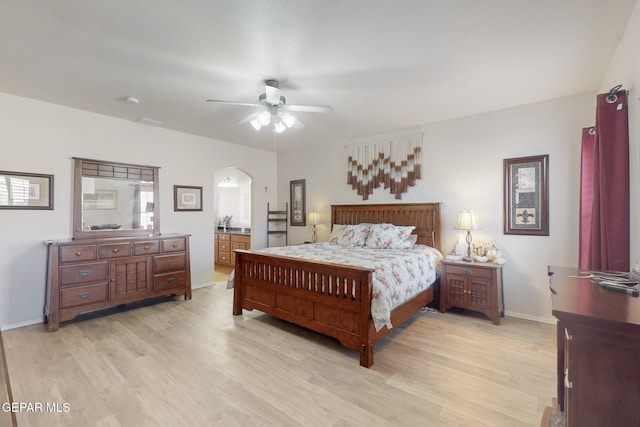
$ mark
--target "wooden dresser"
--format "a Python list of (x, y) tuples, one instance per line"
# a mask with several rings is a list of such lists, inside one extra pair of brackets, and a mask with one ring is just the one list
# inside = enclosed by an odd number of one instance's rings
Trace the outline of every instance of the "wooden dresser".
[(227, 233), (222, 232), (220, 233), (215, 233), (215, 262), (221, 265), (234, 266), (235, 264), (235, 255), (234, 251), (238, 249), (243, 250), (249, 250), (251, 247), (250, 240), (251, 236), (247, 234), (239, 234), (227, 232)]
[(565, 416), (565, 427), (640, 426), (640, 299), (626, 294), (604, 290), (590, 280), (573, 277), (581, 274), (574, 268), (548, 266), (553, 315), (558, 319), (557, 330), (557, 384), (558, 400)]
[(167, 234), (155, 236), (87, 239), (71, 241), (47, 241), (48, 250), (47, 287), (45, 314), (49, 331), (57, 331), (60, 322), (71, 320), (80, 313), (165, 295), (184, 295), (186, 299), (191, 299), (190, 263), (189, 248), (189, 235), (179, 234)]

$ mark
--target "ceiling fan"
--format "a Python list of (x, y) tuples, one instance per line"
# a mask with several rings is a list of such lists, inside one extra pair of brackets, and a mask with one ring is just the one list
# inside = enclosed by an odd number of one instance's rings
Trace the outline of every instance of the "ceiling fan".
[(210, 102), (231, 105), (255, 107), (260, 109), (239, 122), (239, 124), (249, 121), (255, 130), (259, 130), (263, 127), (273, 123), (273, 128), (276, 133), (280, 133), (293, 126), (300, 127), (305, 127), (290, 112), (306, 112), (329, 113), (333, 111), (333, 107), (327, 106), (303, 105), (290, 105), (286, 104), (286, 99), (282, 94), (277, 80), (270, 79), (265, 81), (265, 93), (258, 96), (258, 103), (246, 103), (207, 99), (206, 102)]

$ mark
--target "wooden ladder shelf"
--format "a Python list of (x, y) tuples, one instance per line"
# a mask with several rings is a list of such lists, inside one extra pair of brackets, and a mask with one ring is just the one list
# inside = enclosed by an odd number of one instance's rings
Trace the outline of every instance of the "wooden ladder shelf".
[(285, 239), (285, 246), (288, 245), (288, 203), (285, 203), (285, 210), (271, 210), (268, 202), (267, 204), (267, 236), (266, 245), (267, 247), (271, 246), (271, 237), (275, 235), (284, 235)]

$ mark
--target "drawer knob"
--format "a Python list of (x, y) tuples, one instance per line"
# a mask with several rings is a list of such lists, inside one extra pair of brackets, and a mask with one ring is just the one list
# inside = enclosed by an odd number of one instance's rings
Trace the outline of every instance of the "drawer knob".
[(177, 248), (178, 246), (178, 244), (177, 243), (173, 243), (172, 246), (173, 248)]
[(80, 270), (79, 275), (85, 277), (83, 276), (87, 276), (91, 273), (88, 271), (81, 271)]
[(119, 251), (119, 249), (117, 248), (115, 248), (111, 251), (114, 253), (118, 253)]
[(74, 254), (77, 256), (81, 256), (82, 255), (82, 251), (78, 251)]
[(144, 246), (144, 250), (149, 250), (150, 248), (150, 246), (146, 245)]
[(472, 270), (470, 269), (463, 269), (463, 274), (468, 275), (472, 275)]
[(168, 283), (173, 283), (175, 280), (175, 278), (169, 278), (165, 281)]
[(166, 265), (172, 266), (171, 265), (175, 264), (175, 261), (173, 260), (168, 260), (167, 262), (166, 260)]
[(84, 299), (86, 299), (90, 297), (91, 293), (92, 292), (84, 292), (79, 294), (79, 298)]

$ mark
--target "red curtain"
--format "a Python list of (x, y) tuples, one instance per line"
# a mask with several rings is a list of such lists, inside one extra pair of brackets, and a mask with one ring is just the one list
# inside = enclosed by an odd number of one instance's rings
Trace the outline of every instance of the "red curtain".
[(591, 225), (593, 212), (594, 198), (594, 165), (595, 143), (595, 131), (594, 127), (582, 129), (581, 175), (580, 182), (580, 214), (579, 237), (579, 246), (580, 250), (579, 257), (579, 268), (584, 269), (589, 269), (589, 258), (590, 252), (588, 249), (591, 244)]
[(626, 91), (616, 88), (609, 93), (601, 94), (597, 97), (595, 134), (591, 135), (589, 129), (583, 130), (582, 152), (579, 253), (579, 268), (606, 271), (629, 271), (629, 143), (627, 97)]

